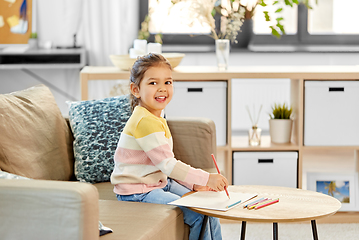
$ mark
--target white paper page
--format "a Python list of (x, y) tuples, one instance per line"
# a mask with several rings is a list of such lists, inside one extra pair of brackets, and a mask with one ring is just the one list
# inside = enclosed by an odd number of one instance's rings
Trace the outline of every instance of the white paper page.
[[(241, 204), (250, 199), (258, 195), (257, 194), (247, 193), (229, 192), (230, 198), (229, 200), (225, 192), (201, 191), (199, 191), (169, 203), (168, 204), (179, 206), (193, 207), (209, 209), (213, 210), (226, 211)], [(229, 208), (227, 206), (237, 202), (240, 201), (242, 202)]]

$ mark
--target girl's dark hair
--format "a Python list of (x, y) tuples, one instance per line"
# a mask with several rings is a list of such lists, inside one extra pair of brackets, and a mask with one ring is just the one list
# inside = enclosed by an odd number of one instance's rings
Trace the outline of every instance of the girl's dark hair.
[[(172, 69), (171, 65), (167, 59), (160, 54), (153, 53), (149, 53), (149, 54), (139, 57), (137, 59), (133, 65), (131, 71), (130, 79), (130, 83), (132, 83), (139, 87), (142, 80), (146, 71), (151, 67), (157, 66), (162, 64), (167, 65), (172, 71)], [(132, 94), (130, 94), (130, 98), (131, 110), (133, 111), (135, 107), (139, 104), (139, 99), (137, 98)]]

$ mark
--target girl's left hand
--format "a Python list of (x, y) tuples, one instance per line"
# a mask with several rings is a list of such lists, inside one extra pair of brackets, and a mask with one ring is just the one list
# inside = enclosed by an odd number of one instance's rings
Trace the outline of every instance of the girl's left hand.
[(211, 188), (207, 186), (203, 186), (194, 184), (193, 186), (193, 190), (196, 191), (216, 191)]

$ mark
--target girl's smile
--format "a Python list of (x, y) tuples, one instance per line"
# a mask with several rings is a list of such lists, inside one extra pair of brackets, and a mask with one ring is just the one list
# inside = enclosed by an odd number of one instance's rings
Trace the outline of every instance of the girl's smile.
[(145, 108), (156, 116), (160, 117), (162, 111), (171, 100), (173, 93), (173, 86), (172, 71), (167, 65), (161, 64), (157, 66), (151, 67), (146, 71), (142, 80), (139, 87), (131, 83), (131, 90), (134, 96), (139, 99), (139, 105)]

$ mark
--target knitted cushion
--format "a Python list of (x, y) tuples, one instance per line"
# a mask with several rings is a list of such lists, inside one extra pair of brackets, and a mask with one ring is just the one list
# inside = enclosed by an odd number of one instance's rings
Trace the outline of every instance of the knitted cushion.
[(0, 179), (28, 179), (30, 178), (23, 177), (18, 175), (5, 172), (0, 170)]
[(121, 132), (125, 125), (131, 114), (129, 99), (127, 95), (123, 96), (113, 97), (100, 100), (82, 101), (69, 103), (69, 118), (74, 138), (75, 175), (78, 180), (91, 183), (105, 182), (110, 181), (110, 177), (114, 166), (114, 155)]

